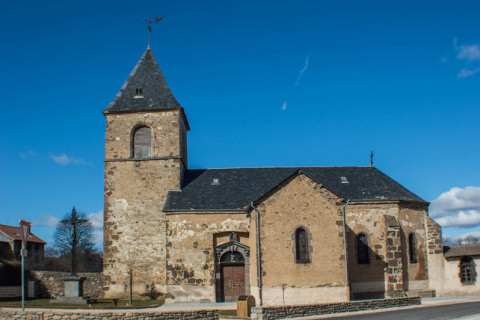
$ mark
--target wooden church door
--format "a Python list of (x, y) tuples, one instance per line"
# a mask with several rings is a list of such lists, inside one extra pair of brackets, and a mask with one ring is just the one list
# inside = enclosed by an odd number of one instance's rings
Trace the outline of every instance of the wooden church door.
[(245, 295), (245, 268), (244, 259), (241, 253), (237, 252), (228, 252), (222, 256), (221, 261), (221, 268), (222, 290), (222, 301), (227, 302), (236, 302), (239, 296)]

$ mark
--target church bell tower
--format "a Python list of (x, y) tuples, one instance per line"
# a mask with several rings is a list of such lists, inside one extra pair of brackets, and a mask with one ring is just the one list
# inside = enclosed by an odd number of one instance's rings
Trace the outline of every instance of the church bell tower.
[(103, 112), (106, 118), (104, 201), (104, 274), (108, 278), (106, 297), (123, 296), (133, 269), (133, 295), (140, 295), (150, 292), (153, 285), (156, 290), (165, 292), (166, 276), (166, 218), (163, 209), (168, 190), (180, 190), (183, 172), (188, 168), (187, 145), (187, 133), (189, 127), (183, 108), (174, 97), (159, 67), (149, 46), (114, 99)]

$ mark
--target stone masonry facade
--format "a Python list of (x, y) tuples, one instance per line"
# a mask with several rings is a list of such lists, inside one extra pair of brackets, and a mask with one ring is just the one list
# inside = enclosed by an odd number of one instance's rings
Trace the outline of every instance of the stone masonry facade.
[[(131, 281), (135, 298), (147, 297), (153, 293), (166, 296), (167, 302), (227, 301), (245, 294), (251, 294), (264, 305), (278, 305), (285, 299), (294, 303), (343, 302), (353, 299), (396, 297), (430, 289), (427, 250), (438, 251), (436, 236), (439, 232), (428, 218), (428, 203), (409, 191), (374, 167), (282, 167), (211, 169), (188, 169), (187, 132), (190, 128), (183, 108), (174, 98), (152, 53), (148, 47), (113, 102), (103, 111), (106, 118), (104, 203), (104, 267), (102, 284), (105, 298), (125, 298)], [(360, 234), (368, 249), (366, 262), (358, 259), (358, 242)], [(143, 156), (136, 153), (137, 147), (149, 150)], [(408, 242), (410, 238), (415, 239), (415, 251)], [(408, 259), (408, 252), (415, 252), (415, 259)]]
[(427, 237), (428, 241), (428, 254), (443, 254), (442, 233), (441, 226), (437, 223), (431, 218), (427, 216), (426, 220), (426, 224), (428, 235)]
[[(106, 296), (113, 297), (122, 297), (129, 282), (130, 273), (132, 273), (134, 291), (137, 296), (150, 293), (153, 287), (161, 293), (165, 293), (166, 277), (166, 216), (162, 210), (168, 190), (180, 189), (181, 174), (185, 165), (186, 156), (181, 153), (186, 147), (179, 145), (185, 126), (179, 110), (161, 112), (152, 112), (145, 114), (107, 114), (105, 166), (104, 244), (104, 273), (110, 281)], [(153, 158), (140, 160), (132, 158), (131, 148), (132, 131), (139, 126), (148, 126), (153, 128)]]
[(387, 250), (387, 256), (386, 258), (387, 270), (386, 293), (388, 297), (401, 297), (405, 295), (403, 277), (402, 246), (400, 234), (400, 228), (395, 218), (391, 216), (386, 216), (385, 219), (387, 238), (386, 236), (387, 244), (386, 248)]
[[(342, 212), (343, 201), (326, 188), (304, 174), (301, 173), (284, 182), (258, 202), (260, 217), (261, 266), (264, 290), (264, 304), (274, 304), (284, 298), (288, 300), (293, 299), (310, 303), (317, 301), (344, 301), (348, 300), (346, 285), (345, 251)], [(295, 231), (299, 228), (304, 228), (308, 234), (309, 263), (297, 263), (295, 256)], [(257, 259), (255, 243), (251, 242), (252, 254), (251, 263), (255, 266)], [(253, 287), (257, 282), (256, 271), (253, 267), (255, 275), (252, 279)], [(252, 233), (255, 234), (255, 220), (252, 219)]]

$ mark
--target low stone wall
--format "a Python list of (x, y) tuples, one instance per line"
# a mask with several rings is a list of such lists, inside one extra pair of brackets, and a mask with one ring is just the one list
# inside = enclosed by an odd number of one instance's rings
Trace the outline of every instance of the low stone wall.
[[(53, 294), (55, 296), (62, 296), (64, 292), (64, 284), (63, 279), (71, 274), (68, 272), (44, 271), (30, 271), (28, 278), (36, 280), (36, 296), (48, 298)], [(105, 278), (102, 273), (76, 273), (82, 280), (82, 292), (84, 297), (89, 297), (102, 298), (104, 293), (103, 288), (106, 283)]]
[(252, 309), (252, 319), (263, 320), (271, 320), (281, 318), (309, 316), (329, 314), (345, 312), (360, 311), (407, 306), (412, 305), (418, 305), (422, 302), (419, 297), (408, 297), (404, 298), (385, 299), (371, 300), (355, 301), (349, 302), (311, 305), (293, 306), (257, 307)]
[(200, 319), (214, 320), (219, 319), (218, 310), (204, 311), (180, 312), (167, 312), (163, 313), (153, 312), (134, 312), (136, 311), (120, 313), (101, 313), (87, 312), (83, 313), (77, 312), (50, 312), (8, 311), (0, 310), (0, 320), (75, 320), (79, 319), (126, 320), (148, 319), (153, 320)]
[(20, 286), (0, 286), (0, 298), (6, 298), (21, 297), (22, 295), (22, 287)]

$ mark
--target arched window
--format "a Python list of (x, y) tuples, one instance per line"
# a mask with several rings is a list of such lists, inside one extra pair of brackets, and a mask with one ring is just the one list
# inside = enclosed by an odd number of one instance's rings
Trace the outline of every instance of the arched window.
[(152, 139), (151, 132), (150, 128), (146, 127), (139, 127), (135, 132), (133, 138), (133, 154), (134, 158), (139, 159), (149, 158), (152, 157)]
[(356, 242), (357, 256), (357, 260), (358, 264), (368, 264), (370, 263), (370, 259), (367, 234), (363, 233), (360, 233), (357, 237)]
[(303, 228), (298, 228), (295, 233), (295, 258), (297, 263), (308, 263), (310, 262), (309, 253), (308, 242), (308, 238), (306, 230)]
[(460, 263), (460, 272), (459, 276), (461, 281), (463, 285), (471, 285), (475, 283), (476, 279), (476, 273), (474, 260), (470, 257), (463, 257)]
[(417, 242), (416, 237), (414, 233), (410, 233), (409, 236), (408, 240), (409, 246), (409, 253), (410, 263), (417, 263), (418, 261), (418, 255)]

